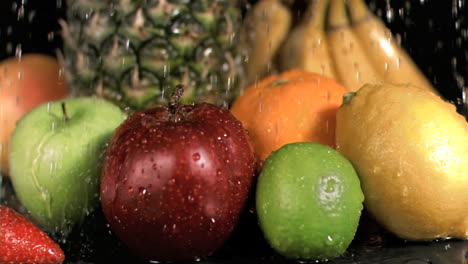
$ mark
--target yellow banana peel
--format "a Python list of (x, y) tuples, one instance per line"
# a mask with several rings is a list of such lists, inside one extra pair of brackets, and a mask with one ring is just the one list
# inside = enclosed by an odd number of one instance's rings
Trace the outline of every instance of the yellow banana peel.
[(382, 77), (383, 82), (395, 84), (411, 84), (434, 92), (438, 92), (427, 79), (407, 53), (398, 45), (393, 36), (391, 31), (385, 26), (383, 22), (370, 11), (363, 0), (348, 0), (348, 7), (353, 31), (364, 49), (366, 50), (371, 62), (376, 70)]
[(299, 25), (292, 30), (280, 51), (279, 56), (279, 60), (280, 70), (284, 71), (296, 68), (311, 72), (318, 73), (336, 79), (336, 74), (334, 69), (332, 60), (329, 53), (327, 40), (325, 34), (325, 19), (328, 6), (330, 0), (314, 0), (309, 6), (305, 14), (304, 19)]
[(358, 40), (351, 27), (349, 19), (346, 12), (345, 0), (331, 0), (328, 15), (327, 36), (327, 40), (329, 44), (330, 53), (338, 76), (338, 81), (342, 83), (348, 90), (355, 91), (365, 84), (370, 83), (378, 83), (382, 81), (382, 78), (376, 70), (369, 59), (367, 52), (361, 45), (360, 41)]
[(272, 65), (274, 56), (287, 35), (291, 26), (292, 17), (289, 9), (278, 0), (261, 0), (254, 5), (247, 13), (240, 32), (241, 44), (246, 50), (245, 76), (247, 80), (248, 85), (260, 79), (271, 72)]

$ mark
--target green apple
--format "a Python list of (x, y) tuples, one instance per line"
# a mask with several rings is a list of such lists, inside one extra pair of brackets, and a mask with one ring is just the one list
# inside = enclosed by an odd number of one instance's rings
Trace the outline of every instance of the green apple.
[(33, 109), (20, 119), (13, 134), (10, 149), (10, 175), (14, 189), (22, 204), (26, 207), (37, 223), (49, 232), (60, 232), (65, 235), (69, 233), (74, 226), (82, 221), (99, 203), (99, 182), (102, 160), (107, 143), (117, 127), (125, 120), (126, 116), (120, 108), (105, 100), (94, 98), (72, 98), (43, 104)]

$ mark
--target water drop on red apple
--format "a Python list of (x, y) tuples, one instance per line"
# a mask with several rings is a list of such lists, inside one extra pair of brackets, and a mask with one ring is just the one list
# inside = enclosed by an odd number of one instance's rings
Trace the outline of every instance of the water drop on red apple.
[(138, 190), (138, 194), (141, 196), (143, 196), (147, 194), (147, 189), (143, 187), (139, 187)]
[(196, 161), (200, 160), (201, 157), (199, 153), (197, 152), (198, 153), (194, 153), (192, 156), (194, 161)]

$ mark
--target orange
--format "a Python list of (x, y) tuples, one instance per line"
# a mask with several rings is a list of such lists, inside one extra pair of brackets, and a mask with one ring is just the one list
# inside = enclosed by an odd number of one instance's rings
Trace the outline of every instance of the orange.
[(292, 70), (276, 75), (271, 75), (257, 83), (246, 88), (244, 92), (234, 102), (231, 108), (232, 114), (241, 121), (244, 126), (249, 132), (256, 155), (262, 161), (274, 151), (286, 144), (296, 142), (315, 142), (335, 148), (335, 133), (336, 113), (342, 102), (343, 95), (348, 91), (343, 86), (332, 79), (320, 74), (297, 70)]

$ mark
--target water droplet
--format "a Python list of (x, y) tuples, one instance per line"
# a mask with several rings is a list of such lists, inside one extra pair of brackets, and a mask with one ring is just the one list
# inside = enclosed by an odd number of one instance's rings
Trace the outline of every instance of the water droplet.
[[(13, 31), (13, 27), (12, 26), (8, 26), (7, 29), (7, 35), (12, 35)], [(8, 44), (13, 45), (11, 43)]]
[(49, 173), (52, 175), (54, 175), (57, 167), (57, 163), (55, 162), (51, 162), (49, 165)]
[(35, 10), (31, 10), (30, 12), (29, 10), (28, 18), (28, 22), (31, 23), (32, 23), (34, 18), (35, 18), (36, 12)]
[(22, 55), (22, 48), (21, 44), (19, 44), (16, 46), (15, 53), (15, 57), (20, 61), (21, 61)]
[(18, 9), (17, 15), (17, 19), (18, 21), (23, 19), (24, 17), (25, 12), (24, 7), (24, 5), (21, 5)]
[(17, 10), (18, 6), (16, 1), (12, 3), (12, 7), (11, 8), (12, 12), (15, 12)]
[(195, 199), (194, 196), (190, 195), (188, 195), (187, 200), (190, 202), (194, 202)]
[(147, 193), (147, 189), (143, 187), (139, 187), (138, 190), (139, 195), (142, 196), (146, 195)]
[(196, 161), (200, 160), (201, 157), (199, 153), (197, 152), (198, 153), (194, 153), (192, 156), (193, 160)]
[(173, 178), (169, 180), (168, 183), (170, 185), (175, 185), (176, 181), (175, 178)]
[(54, 40), (55, 35), (56, 34), (52, 31), (48, 33), (47, 36), (48, 41), (51, 42)]
[(406, 197), (407, 195), (408, 197), (409, 190), (408, 186), (403, 186), (402, 189), (402, 196)]

